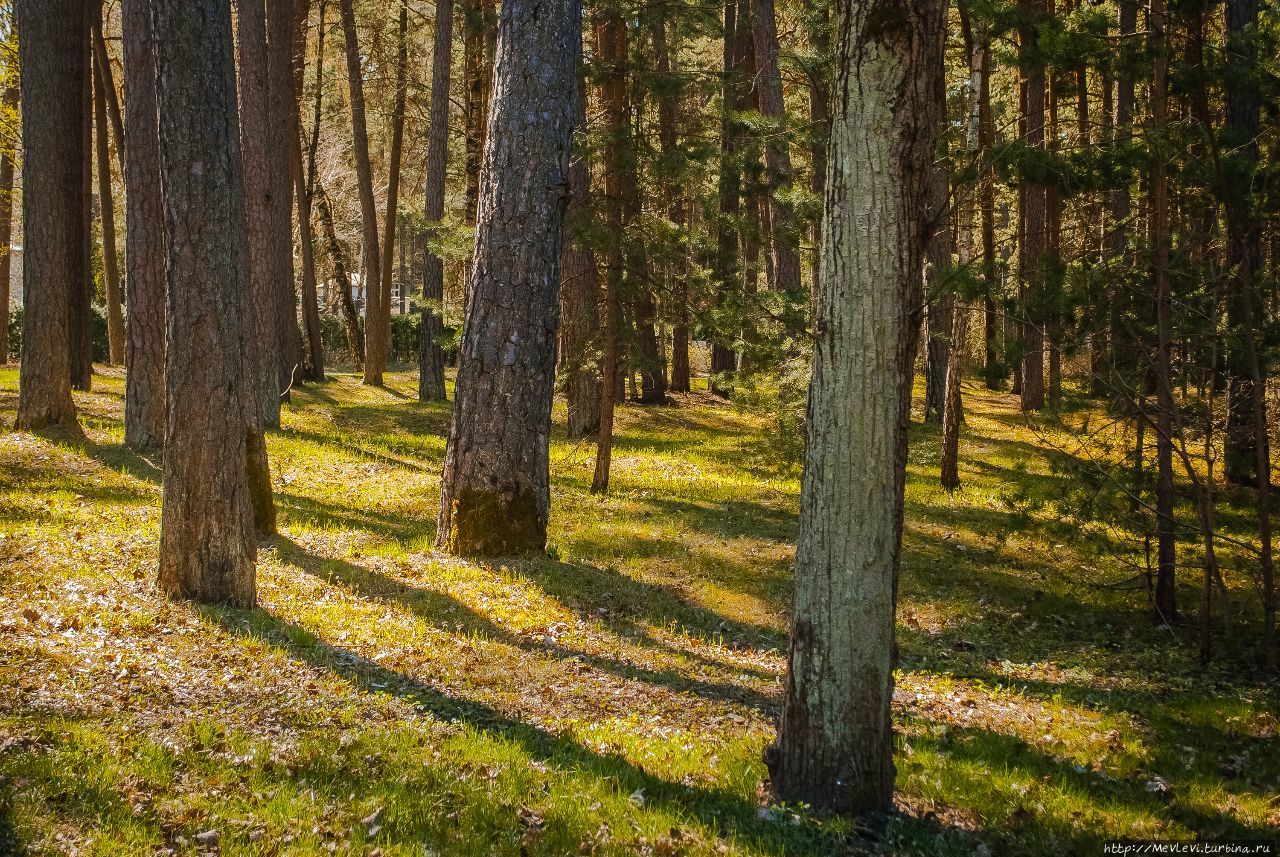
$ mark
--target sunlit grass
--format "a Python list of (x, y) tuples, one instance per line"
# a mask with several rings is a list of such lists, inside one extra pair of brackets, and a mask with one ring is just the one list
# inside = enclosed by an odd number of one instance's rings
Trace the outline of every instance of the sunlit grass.
[[(547, 554), (475, 563), (440, 555), (432, 548), (449, 405), (418, 405), (412, 376), (393, 373), (387, 390), (364, 389), (351, 374), (295, 393), (269, 443), (282, 537), (260, 547), (258, 610), (198, 608), (161, 599), (153, 589), (161, 462), (121, 448), (122, 373), (108, 369), (78, 398), (85, 436), (0, 434), (0, 811), (0, 850), (110, 855), (218, 849), (227, 854), (784, 854), (854, 854), (855, 825), (767, 804), (762, 756), (780, 700), (799, 494), (798, 474), (769, 457), (769, 422), (696, 392), (667, 409), (621, 408), (611, 495), (589, 494), (594, 446), (552, 438), (553, 510)], [(1117, 538), (1052, 507), (1068, 485), (1044, 445), (1069, 448), (1071, 415), (1028, 427), (1009, 396), (970, 391), (959, 492), (949, 495), (936, 486), (937, 431), (917, 427), (910, 459), (900, 612), (899, 816), (858, 848), (916, 855), (1086, 853), (1103, 840), (1124, 837), (1266, 836), (1280, 823), (1280, 754), (1275, 691), (1242, 660), (1198, 671), (1191, 627), (1154, 628), (1141, 590), (1104, 586), (1129, 574), (1115, 562)], [(0, 418), (12, 423), (17, 373), (0, 369)], [(1194, 604), (1195, 575), (1187, 573), (1184, 604)]]

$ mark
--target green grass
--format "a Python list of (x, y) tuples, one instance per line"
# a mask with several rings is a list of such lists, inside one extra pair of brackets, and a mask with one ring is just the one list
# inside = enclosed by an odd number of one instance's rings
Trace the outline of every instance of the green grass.
[[(970, 390), (960, 491), (951, 497), (936, 487), (937, 432), (917, 426), (912, 437), (900, 611), (901, 659), (897, 698), (899, 815), (865, 839), (852, 822), (766, 804), (762, 758), (780, 699), (799, 488), (797, 477), (769, 455), (768, 422), (696, 393), (665, 409), (622, 408), (610, 497), (589, 495), (594, 447), (554, 437), (551, 542), (547, 555), (480, 564), (437, 555), (432, 548), (448, 407), (413, 402), (414, 378), (392, 374), (388, 390), (363, 389), (352, 375), (297, 392), (269, 441), (282, 535), (260, 549), (258, 610), (201, 608), (160, 598), (153, 587), (160, 464), (121, 447), (122, 374), (103, 369), (93, 394), (77, 395), (85, 435), (0, 434), (0, 850), (107, 855), (208, 851), (210, 830), (223, 854), (544, 855), (589, 854), (1093, 854), (1110, 838), (1270, 837), (1280, 823), (1277, 689), (1239, 658), (1205, 671), (1195, 667), (1194, 627), (1156, 628), (1147, 617), (1145, 592), (1106, 585), (1126, 578), (1124, 534), (1066, 518), (1052, 505), (1074, 487), (1062, 465), (1080, 409), (1032, 428), (1009, 397)], [(17, 378), (0, 370), (0, 418), (12, 424)], [(1240, 604), (1253, 599), (1250, 581), (1227, 559)], [(1183, 604), (1195, 604), (1195, 569), (1186, 570)]]

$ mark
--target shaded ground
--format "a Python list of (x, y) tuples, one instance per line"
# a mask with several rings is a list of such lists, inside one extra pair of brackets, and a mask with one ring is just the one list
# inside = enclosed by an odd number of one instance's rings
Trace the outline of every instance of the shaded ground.
[[(158, 598), (151, 586), (159, 512), (158, 463), (121, 448), (121, 375), (106, 369), (94, 394), (79, 396), (85, 437), (0, 434), (0, 849), (53, 853), (404, 854), (975, 854), (1097, 853), (1109, 838), (1268, 837), (1280, 823), (1280, 757), (1275, 688), (1238, 662), (1204, 673), (1193, 666), (1192, 628), (1155, 629), (1146, 618), (1144, 591), (1109, 587), (1128, 574), (1098, 542), (1123, 537), (1061, 520), (1046, 505), (1071, 488), (1047, 436), (1027, 429), (1010, 398), (972, 391), (964, 442), (963, 489), (951, 498), (936, 489), (937, 434), (917, 430), (911, 459), (901, 605), (902, 659), (898, 695), (900, 816), (875, 835), (764, 801), (762, 753), (779, 702), (798, 499), (797, 479), (768, 458), (767, 425), (697, 393), (666, 409), (622, 408), (611, 497), (588, 494), (594, 447), (554, 439), (552, 545), (547, 555), (489, 564), (444, 558), (431, 550), (448, 408), (413, 403), (414, 379), (393, 374), (391, 391), (364, 390), (350, 375), (295, 395), (270, 446), (283, 536), (261, 548), (259, 610), (197, 609)], [(17, 374), (0, 371), (0, 420), (12, 423)]]

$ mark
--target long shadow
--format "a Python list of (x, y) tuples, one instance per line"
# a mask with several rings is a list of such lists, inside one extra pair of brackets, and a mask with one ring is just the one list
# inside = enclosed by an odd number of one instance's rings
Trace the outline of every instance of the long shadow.
[(289, 519), (302, 523), (351, 530), (362, 530), (402, 544), (421, 539), (434, 539), (436, 523), (434, 517), (419, 518), (401, 513), (397, 514), (383, 513), (334, 504), (286, 492), (276, 492), (275, 499), (277, 509), (282, 510)]
[(228, 608), (204, 608), (200, 611), (237, 636), (257, 638), (282, 649), (288, 655), (317, 669), (327, 670), (367, 692), (390, 693), (442, 721), (456, 721), (517, 746), (526, 754), (561, 771), (586, 774), (604, 782), (612, 782), (620, 796), (642, 792), (647, 803), (698, 819), (700, 823), (761, 851), (778, 855), (790, 853), (825, 854), (842, 853), (849, 844), (845, 836), (835, 836), (813, 824), (785, 827), (759, 817), (758, 805), (724, 790), (679, 784), (657, 777), (619, 755), (592, 751), (570, 738), (507, 717), (483, 704), (454, 697), (317, 638), (304, 629), (262, 611), (241, 611)]
[(324, 447), (328, 447), (391, 466), (426, 473), (436, 473), (439, 466), (438, 462), (433, 462), (431, 466), (424, 465), (421, 459), (417, 457), (422, 450), (407, 444), (392, 446), (391, 450), (409, 458), (388, 454), (388, 448), (377, 447), (357, 441), (352, 434), (345, 432), (339, 435), (324, 434), (308, 430), (289, 427), (272, 432), (287, 438), (309, 442)]
[[(560, 661), (576, 661), (626, 680), (640, 681), (680, 693), (690, 693), (704, 697), (753, 707), (766, 716), (773, 716), (776, 701), (741, 686), (691, 678), (675, 670), (653, 670), (608, 657), (578, 650), (555, 643), (535, 642), (520, 637), (503, 628), (457, 599), (443, 593), (406, 584), (369, 569), (340, 560), (326, 559), (310, 553), (296, 543), (283, 537), (278, 540), (282, 557), (317, 578), (338, 581), (369, 598), (404, 606), (426, 621), (438, 625), (445, 616), (461, 633), (479, 636), (523, 651), (547, 656)], [(669, 649), (640, 631), (639, 643)]]

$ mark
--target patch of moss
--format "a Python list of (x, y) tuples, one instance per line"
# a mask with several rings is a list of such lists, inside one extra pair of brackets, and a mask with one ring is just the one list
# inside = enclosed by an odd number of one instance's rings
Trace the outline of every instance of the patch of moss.
[(545, 550), (547, 521), (539, 513), (537, 500), (532, 491), (518, 490), (513, 492), (467, 488), (459, 492), (454, 501), (445, 549), (456, 556), (499, 556)]

